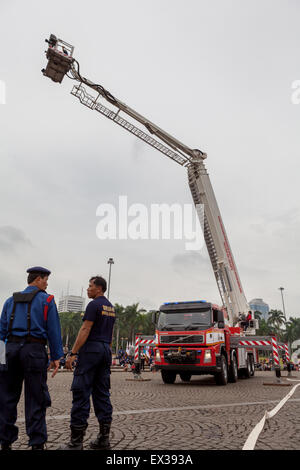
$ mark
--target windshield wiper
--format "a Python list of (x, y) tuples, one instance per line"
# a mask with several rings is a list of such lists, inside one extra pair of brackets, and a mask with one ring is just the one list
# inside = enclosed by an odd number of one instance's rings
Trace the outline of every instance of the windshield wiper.
[(196, 327), (198, 325), (203, 326), (207, 326), (206, 324), (200, 323), (191, 323), (184, 328), (187, 330), (192, 329)]
[(170, 329), (168, 328), (171, 327), (176, 326), (180, 325), (178, 326), (184, 326), (181, 324), (169, 324), (167, 325), (166, 325), (160, 328), (161, 331), (166, 330)]

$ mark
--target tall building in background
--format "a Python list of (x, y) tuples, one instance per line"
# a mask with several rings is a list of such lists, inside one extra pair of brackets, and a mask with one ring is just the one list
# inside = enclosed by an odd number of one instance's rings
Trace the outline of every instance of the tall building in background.
[(266, 321), (268, 318), (268, 314), (270, 309), (268, 304), (263, 301), (263, 299), (259, 298), (258, 298), (251, 300), (249, 303), (251, 310), (260, 312), (262, 315), (262, 319), (263, 317)]
[(67, 295), (62, 297), (59, 301), (58, 306), (58, 311), (59, 313), (66, 312), (83, 312), (84, 310), (85, 304), (85, 300), (84, 298), (80, 296), (71, 295)]

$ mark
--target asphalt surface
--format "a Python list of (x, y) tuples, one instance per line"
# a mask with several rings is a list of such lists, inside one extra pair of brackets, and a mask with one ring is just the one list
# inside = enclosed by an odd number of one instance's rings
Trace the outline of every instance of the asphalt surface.
[[(241, 450), (248, 436), (254, 427), (261, 419), (266, 411), (274, 408), (278, 402), (288, 394), (295, 382), (291, 382), (291, 387), (271, 385), (275, 382), (274, 372), (256, 372), (254, 377), (247, 379), (239, 379), (238, 383), (225, 386), (216, 386), (212, 376), (194, 376), (190, 383), (183, 383), (178, 376), (175, 384), (167, 385), (162, 382), (159, 372), (146, 372), (141, 376), (148, 381), (133, 381), (133, 373), (111, 372), (111, 398), (114, 410), (111, 437), (112, 450)], [(255, 450), (300, 450), (300, 386), (275, 417), (267, 422), (256, 444)], [(69, 416), (72, 399), (70, 388), (73, 373), (61, 371), (53, 378), (48, 374), (48, 385), (53, 405), (47, 411), (47, 423), (48, 435), (47, 450), (56, 449), (62, 444), (68, 442), (70, 433), (69, 426)], [(26, 450), (28, 441), (25, 429), (24, 410), (24, 399), (22, 395), (18, 408), (19, 439), (12, 445), (14, 449)], [(97, 436), (98, 424), (91, 405), (91, 412), (83, 448), (88, 449), (88, 442)], [(300, 372), (292, 372), (293, 377), (300, 381)], [(282, 382), (287, 383), (286, 372), (282, 372)]]

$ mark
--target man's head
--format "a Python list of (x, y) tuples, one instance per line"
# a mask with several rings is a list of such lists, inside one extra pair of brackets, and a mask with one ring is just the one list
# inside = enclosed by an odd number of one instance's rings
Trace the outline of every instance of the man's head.
[(35, 286), (39, 288), (39, 289), (46, 290), (46, 289), (48, 285), (48, 278), (51, 273), (48, 269), (40, 267), (36, 267), (32, 268), (29, 268), (27, 271), (28, 275), (27, 279), (28, 285)]
[(88, 297), (93, 299), (104, 294), (107, 288), (107, 284), (105, 279), (103, 277), (99, 276), (93, 276), (89, 281), (89, 286), (87, 290), (87, 293)]

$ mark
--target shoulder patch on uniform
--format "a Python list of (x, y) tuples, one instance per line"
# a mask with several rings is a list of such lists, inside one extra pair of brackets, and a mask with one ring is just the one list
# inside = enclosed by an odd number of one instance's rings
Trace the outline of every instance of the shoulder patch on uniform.
[(49, 295), (46, 300), (46, 303), (44, 307), (44, 321), (47, 321), (48, 312), (48, 308), (50, 303), (54, 298), (54, 295)]

